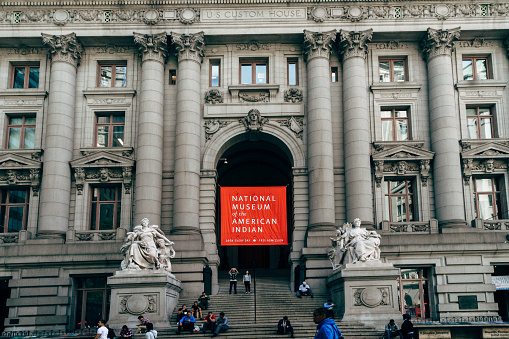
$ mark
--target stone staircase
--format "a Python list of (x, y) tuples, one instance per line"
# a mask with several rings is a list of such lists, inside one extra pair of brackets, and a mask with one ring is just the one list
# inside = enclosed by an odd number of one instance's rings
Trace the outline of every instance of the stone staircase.
[[(221, 332), (219, 337), (248, 339), (263, 338), (286, 338), (290, 335), (280, 336), (276, 333), (277, 323), (284, 315), (288, 316), (294, 328), (295, 338), (314, 338), (316, 331), (316, 326), (313, 321), (312, 316), (313, 310), (321, 306), (328, 299), (328, 295), (315, 295), (313, 299), (307, 296), (300, 299), (289, 289), (289, 270), (256, 270), (256, 282), (251, 283), (251, 294), (244, 294), (244, 284), (239, 280), (237, 294), (228, 295), (229, 283), (226, 272), (220, 272), (221, 276), (219, 280), (220, 288), (219, 293), (211, 297), (208, 310), (203, 313), (204, 318), (208, 311), (213, 311), (217, 318), (220, 312), (224, 312), (229, 321), (230, 329), (226, 332)], [(340, 322), (342, 323), (337, 323), (345, 338), (366, 339), (379, 339), (382, 333), (358, 324)], [(174, 310), (171, 321), (172, 329), (158, 329), (158, 339), (172, 338), (176, 337), (176, 316), (177, 310)], [(191, 334), (183, 331), (179, 338), (199, 338), (210, 337), (210, 332), (206, 334), (199, 332)], [(180, 299), (178, 308), (185, 303), (189, 309), (196, 299)], [(197, 325), (201, 326), (204, 321), (197, 320)], [(255, 294), (256, 296), (256, 324), (255, 321)]]

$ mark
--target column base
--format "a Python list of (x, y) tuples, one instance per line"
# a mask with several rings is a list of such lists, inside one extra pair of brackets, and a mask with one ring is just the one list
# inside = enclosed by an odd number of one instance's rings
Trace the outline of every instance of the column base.
[(113, 328), (121, 328), (124, 324), (133, 329), (137, 328), (139, 315), (144, 315), (153, 323), (155, 328), (166, 328), (170, 327), (169, 319), (178, 302), (180, 294), (182, 290), (180, 281), (173, 276), (163, 271), (155, 270), (128, 270), (126, 271), (117, 271), (114, 276), (108, 278), (108, 284), (111, 288), (111, 298), (109, 324)]
[(440, 233), (455, 233), (457, 228), (469, 228), (469, 227), (466, 221), (461, 219), (449, 219), (447, 220), (440, 220), (438, 221), (439, 229)]

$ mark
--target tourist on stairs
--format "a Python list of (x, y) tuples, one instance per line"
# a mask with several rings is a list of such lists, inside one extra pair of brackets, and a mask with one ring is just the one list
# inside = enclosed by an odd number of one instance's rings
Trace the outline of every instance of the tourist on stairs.
[(211, 297), (207, 296), (205, 292), (202, 292), (202, 295), (198, 298), (199, 304), (202, 310), (207, 310), (208, 306), (208, 305), (210, 298)]
[(328, 310), (325, 308), (317, 308), (313, 313), (313, 319), (317, 326), (317, 332), (314, 339), (344, 339), (339, 329), (336, 325), (333, 319), (328, 318)]
[(230, 279), (230, 283), (229, 294), (232, 294), (232, 287), (234, 287), (234, 293), (237, 294), (237, 276), (239, 272), (238, 271), (236, 268), (231, 268), (229, 272)]
[(291, 338), (294, 338), (294, 333), (293, 328), (291, 325), (290, 321), (289, 321), (287, 316), (284, 316), (283, 319), (279, 320), (278, 325), (277, 331), (280, 335), (284, 334), (291, 333)]
[(245, 287), (245, 294), (250, 294), (251, 274), (250, 276), (249, 271), (246, 271), (245, 275), (243, 276), (243, 280)]
[(228, 330), (229, 328), (228, 322), (228, 318), (226, 317), (224, 312), (220, 312), (220, 316), (216, 321), (217, 326), (215, 330), (213, 335), (210, 337), (214, 337), (218, 336), (219, 332), (223, 331), (223, 332)]
[(181, 319), (178, 325), (177, 335), (180, 335), (182, 327), (185, 330), (189, 330), (192, 334), (193, 332), (196, 320), (195, 319), (191, 314), (191, 312), (185, 312), (185, 316)]
[(313, 294), (309, 285), (307, 285), (306, 281), (303, 281), (301, 285), (300, 284), (299, 289), (296, 293), (296, 296), (299, 298), (303, 297), (301, 296), (304, 295), (310, 295), (312, 299), (313, 298)]

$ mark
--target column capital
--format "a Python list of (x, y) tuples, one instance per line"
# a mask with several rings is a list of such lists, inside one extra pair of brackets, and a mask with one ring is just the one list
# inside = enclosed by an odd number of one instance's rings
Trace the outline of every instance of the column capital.
[(144, 34), (133, 32), (134, 36), (134, 40), (135, 44), (139, 46), (139, 52), (142, 57), (142, 62), (149, 60), (152, 60), (160, 62), (164, 64), (168, 52), (167, 43), (167, 36), (166, 32), (155, 34)]
[(441, 55), (451, 55), (454, 46), (453, 41), (458, 39), (460, 35), (460, 27), (446, 30), (428, 28), (425, 36), (421, 41), (420, 46), (423, 53), (423, 56), (426, 61), (429, 61), (435, 57)]
[(43, 43), (49, 47), (49, 52), (52, 62), (61, 61), (69, 63), (76, 67), (79, 65), (80, 60), (83, 49), (82, 45), (78, 41), (75, 33), (71, 33), (66, 35), (52, 35), (41, 33), (43, 41)]
[(340, 55), (342, 56), (343, 60), (353, 57), (360, 57), (365, 59), (368, 51), (367, 42), (372, 39), (373, 29), (362, 31), (350, 31), (340, 30), (339, 35), (340, 35), (339, 48)]
[(304, 42), (303, 47), (304, 53), (308, 61), (315, 58), (325, 58), (328, 60), (332, 51), (332, 44), (336, 39), (336, 30), (329, 31), (325, 32), (315, 32), (304, 30)]
[(172, 32), (171, 35), (172, 42), (175, 47), (177, 51), (178, 61), (187, 60), (192, 60), (197, 62), (201, 64), (204, 54), (205, 43), (204, 36), (204, 32), (200, 32), (193, 34), (181, 34)]

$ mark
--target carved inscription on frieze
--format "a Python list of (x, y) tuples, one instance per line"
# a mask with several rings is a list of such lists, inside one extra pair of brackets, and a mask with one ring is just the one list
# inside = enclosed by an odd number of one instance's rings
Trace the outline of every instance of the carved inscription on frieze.
[(307, 19), (307, 13), (306, 8), (258, 8), (254, 9), (202, 9), (200, 15), (201, 21), (234, 21), (257, 20), (282, 20)]

